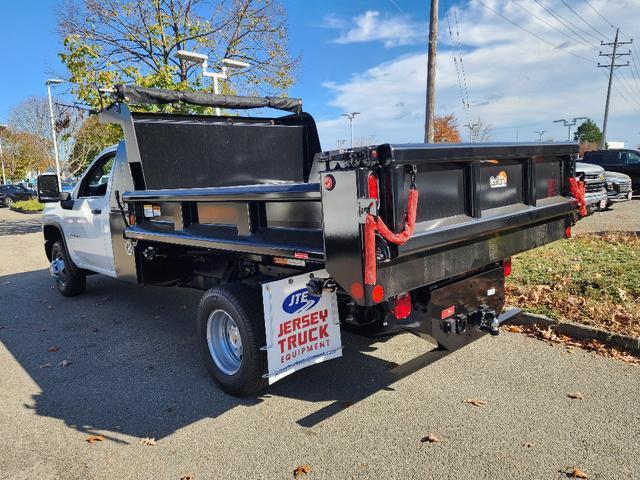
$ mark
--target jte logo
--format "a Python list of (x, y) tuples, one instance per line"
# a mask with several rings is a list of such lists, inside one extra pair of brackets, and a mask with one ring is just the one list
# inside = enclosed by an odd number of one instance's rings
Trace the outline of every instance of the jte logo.
[(508, 179), (507, 174), (505, 171), (501, 171), (498, 175), (490, 177), (490, 187), (493, 188), (497, 188), (506, 187), (507, 185), (507, 181)]
[(296, 314), (308, 311), (314, 307), (319, 302), (321, 297), (309, 294), (307, 288), (303, 288), (293, 292), (286, 297), (283, 302), (282, 307), (284, 311), (290, 314)]

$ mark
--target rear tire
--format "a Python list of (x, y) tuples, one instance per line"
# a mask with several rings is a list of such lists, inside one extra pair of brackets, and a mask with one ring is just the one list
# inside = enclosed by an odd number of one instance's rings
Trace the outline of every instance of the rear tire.
[(86, 276), (84, 272), (73, 265), (70, 259), (62, 240), (57, 240), (52, 247), (51, 254), (50, 274), (54, 280), (57, 289), (63, 296), (70, 297), (83, 293), (86, 287)]
[(261, 348), (266, 345), (263, 313), (261, 297), (257, 291), (243, 284), (231, 284), (226, 286), (212, 288), (205, 293), (200, 302), (197, 318), (197, 338), (199, 350), (208, 372), (224, 391), (235, 396), (244, 396), (254, 394), (267, 386), (267, 381), (263, 376), (267, 371), (267, 354)]
[(9, 208), (14, 204), (14, 200), (8, 197), (6, 197), (4, 201), (5, 206)]

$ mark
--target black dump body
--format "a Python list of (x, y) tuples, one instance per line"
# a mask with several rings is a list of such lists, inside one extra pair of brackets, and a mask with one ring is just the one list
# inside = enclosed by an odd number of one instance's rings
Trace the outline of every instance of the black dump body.
[[(275, 118), (130, 113), (125, 103), (117, 103), (103, 113), (103, 121), (117, 121), (124, 127), (127, 155), (136, 189), (121, 195), (136, 221), (125, 229), (125, 237), (151, 243), (185, 246), (244, 257), (265, 266), (285, 265), (303, 270), (326, 269), (342, 289), (361, 305), (373, 305), (399, 294), (499, 265), (508, 256), (563, 238), (574, 221), (576, 203), (569, 193), (569, 179), (574, 169), (575, 143), (386, 145), (322, 153), (314, 121), (309, 115), (301, 112)], [(376, 238), (377, 273), (374, 284), (365, 284), (364, 222), (367, 215), (377, 213), (393, 231), (403, 230), (412, 178), (419, 193), (415, 233), (401, 246)], [(372, 204), (369, 177), (373, 172), (379, 180), (379, 201)], [(378, 285), (384, 295), (374, 297), (371, 290)], [(148, 215), (157, 206), (158, 215)]]

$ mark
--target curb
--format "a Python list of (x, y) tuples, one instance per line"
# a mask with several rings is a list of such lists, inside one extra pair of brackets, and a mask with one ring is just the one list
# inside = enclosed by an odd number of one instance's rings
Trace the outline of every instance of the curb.
[(640, 357), (640, 337), (634, 337), (610, 332), (589, 326), (568, 322), (563, 322), (551, 319), (546, 316), (523, 312), (505, 323), (516, 325), (531, 326), (536, 325), (548, 327), (553, 327), (556, 332), (578, 339), (590, 339), (597, 340), (608, 346), (617, 348), (626, 351)]
[(15, 212), (29, 215), (42, 214), (42, 211), (29, 211), (17, 208), (10, 208), (10, 210)]

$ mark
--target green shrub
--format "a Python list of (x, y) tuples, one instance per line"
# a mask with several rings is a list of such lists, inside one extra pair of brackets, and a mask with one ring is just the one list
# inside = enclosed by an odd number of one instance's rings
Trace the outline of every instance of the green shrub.
[(41, 212), (44, 208), (44, 204), (37, 201), (37, 199), (30, 199), (32, 200), (19, 201), (15, 202), (11, 207), (12, 210), (22, 212)]

